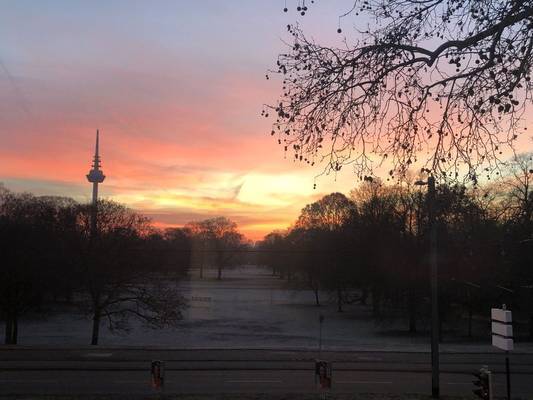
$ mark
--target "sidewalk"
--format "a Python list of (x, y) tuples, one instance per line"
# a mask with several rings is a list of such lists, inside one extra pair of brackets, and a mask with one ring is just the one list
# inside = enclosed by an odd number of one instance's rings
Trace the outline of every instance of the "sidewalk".
[[(301, 352), (316, 352), (318, 348), (304, 347), (286, 347), (282, 346), (272, 347), (181, 347), (159, 346), (112, 346), (100, 345), (94, 346), (88, 345), (84, 346), (74, 345), (0, 345), (0, 351), (13, 350), (60, 350), (99, 351), (141, 350), (146, 351), (152, 350), (157, 351), (165, 350), (170, 351), (246, 351)], [(383, 346), (372, 344), (347, 347), (323, 346), (322, 352), (340, 352), (347, 353), (351, 352), (420, 353), (430, 353), (430, 344), (394, 345), (394, 344)], [(505, 353), (489, 344), (475, 343), (471, 344), (463, 343), (444, 343), (439, 345), (439, 351), (443, 354), (466, 353), (474, 354), (479, 353), (501, 354)], [(533, 354), (533, 343), (515, 343), (515, 349), (509, 354)]]
[[(108, 395), (66, 396), (4, 396), (0, 395), (0, 399), (5, 400), (9, 399), (24, 400), (318, 400), (323, 399), (322, 395), (317, 393), (301, 394), (289, 394), (284, 395), (272, 394), (232, 394), (210, 395), (171, 395), (157, 394), (148, 396), (144, 395)], [(431, 400), (432, 396), (424, 395), (410, 394), (398, 395), (376, 394), (327, 394), (327, 400)], [(467, 400), (472, 399), (472, 396), (441, 396), (440, 400)], [(514, 398), (514, 400), (520, 400), (520, 398)]]

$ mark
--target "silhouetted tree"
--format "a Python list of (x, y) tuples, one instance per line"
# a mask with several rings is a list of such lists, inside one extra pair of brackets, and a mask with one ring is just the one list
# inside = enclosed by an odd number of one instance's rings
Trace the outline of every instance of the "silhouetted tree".
[[(415, 333), (427, 322), (430, 315), (429, 255), (428, 251), (429, 221), (426, 190), (414, 184), (414, 178), (406, 174), (401, 185), (387, 186), (378, 179), (368, 178), (351, 193), (351, 200), (337, 192), (306, 206), (292, 228), (285, 234), (271, 234), (261, 245), (263, 249), (278, 249), (267, 256), (268, 265), (290, 272), (290, 286), (295, 289), (311, 290), (315, 295), (315, 304), (320, 304), (319, 292), (326, 291), (333, 293), (339, 310), (346, 304), (357, 300), (366, 305), (367, 296), (371, 301), (376, 321), (407, 320), (409, 332)], [(490, 328), (490, 307), (507, 303), (515, 311), (517, 336), (521, 331), (522, 321), (528, 320), (528, 333), (533, 339), (533, 275), (531, 268), (533, 257), (530, 180), (532, 176), (530, 155), (521, 155), (506, 163), (501, 181), (473, 186), (439, 184), (436, 189), (435, 211), (439, 245), (438, 251), (442, 330), (459, 326), (470, 338), (475, 333), (473, 321), (480, 319), (486, 321), (486, 330)]]
[(363, 275), (366, 279), (365, 283), (372, 296), (373, 313), (375, 317), (380, 317), (382, 304), (386, 297), (386, 292), (395, 288), (398, 284), (398, 271), (403, 269), (405, 257), (397, 257), (399, 244), (402, 239), (401, 234), (406, 227), (396, 211), (398, 197), (395, 191), (383, 185), (379, 179), (364, 181), (357, 189), (351, 192), (352, 199), (356, 202), (360, 215), (360, 230), (362, 234), (358, 238), (361, 243), (361, 262)]
[(168, 252), (161, 252), (160, 246), (154, 246), (153, 232), (146, 218), (133, 212), (122, 205), (111, 201), (100, 201), (98, 205), (97, 222), (97, 235), (91, 238), (91, 205), (81, 205), (78, 216), (79, 246), (82, 255), (79, 270), (80, 285), (88, 300), (82, 304), (84, 309), (92, 318), (93, 323), (91, 344), (98, 344), (101, 322), (106, 321), (110, 330), (127, 330), (129, 317), (136, 317), (149, 326), (158, 328), (176, 323), (181, 317), (181, 310), (185, 305), (183, 297), (179, 294), (176, 287), (158, 279), (154, 274), (167, 260)]
[[(332, 193), (315, 202), (308, 205), (303, 209), (295, 224), (295, 228), (300, 230), (299, 235), (304, 246), (311, 255), (307, 258), (306, 269), (307, 281), (314, 292), (318, 305), (318, 291), (321, 286), (335, 293), (338, 310), (340, 312), (344, 303), (350, 302), (350, 280), (354, 266), (354, 254), (349, 242), (350, 238), (346, 233), (348, 225), (354, 221), (357, 215), (357, 209), (354, 203), (341, 193)], [(311, 250), (311, 249), (315, 249), (316, 255)]]
[(419, 186), (414, 185), (414, 176), (406, 175), (402, 183), (396, 190), (397, 200), (396, 206), (398, 217), (402, 222), (404, 234), (402, 238), (401, 258), (404, 260), (404, 278), (401, 285), (405, 288), (405, 298), (408, 317), (408, 329), (410, 333), (416, 333), (418, 329), (418, 321), (425, 316), (423, 308), (426, 294), (427, 276), (425, 268), (424, 259), (420, 256), (423, 252), (424, 236), (427, 220), (427, 214), (426, 199), (422, 191)]
[(533, 205), (533, 153), (523, 153), (517, 155), (507, 162), (504, 170), (503, 183), (506, 190), (508, 202), (506, 204), (508, 217), (524, 228), (524, 239), (532, 237)]
[(273, 275), (277, 275), (282, 278), (285, 276), (287, 267), (287, 255), (288, 257), (287, 249), (286, 232), (275, 231), (266, 235), (262, 241), (258, 242), (257, 246), (258, 254), (259, 254), (258, 261), (261, 265), (265, 265), (271, 268)]
[(237, 224), (225, 217), (218, 217), (196, 222), (189, 223), (187, 227), (192, 233), (193, 237), (201, 243), (200, 251), (205, 255), (209, 254), (217, 269), (217, 279), (222, 279), (222, 270), (239, 262), (239, 251), (243, 250), (247, 245), (242, 234), (238, 231)]
[[(440, 308), (441, 316), (441, 324), (454, 320), (457, 313), (461, 316), (466, 310), (468, 318), (468, 335), (472, 335), (471, 329), (472, 313), (482, 307), (480, 287), (487, 287), (500, 278), (497, 267), (498, 255), (497, 237), (498, 233), (497, 222), (490, 219), (483, 209), (479, 208), (471, 193), (464, 186), (458, 185), (450, 186), (440, 184), (437, 188), (436, 203), (436, 220), (439, 242), (438, 256), (439, 262), (439, 279), (442, 284), (440, 294), (443, 304)], [(488, 313), (488, 308), (484, 304), (485, 310), (484, 314)]]
[(72, 276), (72, 255), (67, 245), (69, 238), (75, 230), (75, 214), (72, 210), (74, 202), (69, 199), (50, 197), (36, 197), (30, 194), (14, 194), (4, 189), (0, 191), (0, 257), (0, 316), (6, 323), (5, 344), (17, 344), (19, 318), (29, 311), (39, 309), (48, 296), (62, 295), (69, 297), (72, 288), (68, 277)]
[(531, 66), (533, 61), (533, 8), (530, 0), (489, 0), (479, 3), (463, 0), (445, 2), (438, 0), (355, 0), (353, 7), (341, 17), (357, 19), (359, 14), (365, 18), (359, 22), (368, 27), (351, 40), (346, 40), (341, 48), (322, 45), (307, 37), (298, 26), (288, 25), (292, 38), (291, 49), (278, 57), (276, 72), (283, 76), (283, 88), (280, 100), (262, 113), (274, 115), (272, 135), (278, 135), (279, 143), (294, 154), (296, 159), (311, 164), (325, 160), (327, 172), (340, 170), (345, 163), (352, 163), (360, 176), (372, 172), (375, 156), (391, 161), (390, 175), (401, 175), (413, 164), (418, 163), (437, 174), (448, 172), (452, 177), (460, 172), (462, 163), (474, 181), (480, 165), (494, 166), (498, 161), (504, 145), (511, 145), (522, 132), (523, 113), (532, 100)]
[(168, 253), (167, 261), (168, 259), (168, 271), (179, 278), (183, 277), (186, 271), (191, 266), (192, 240), (193, 242), (192, 233), (187, 228), (169, 228), (164, 231), (162, 244)]
[(503, 202), (505, 209), (504, 215), (505, 232), (504, 243), (507, 277), (505, 284), (513, 288), (515, 294), (513, 299), (519, 311), (527, 315), (528, 321), (528, 336), (533, 340), (533, 271), (531, 267), (533, 262), (533, 153), (524, 153), (516, 156), (509, 160), (504, 170), (503, 183), (505, 198)]
[(321, 289), (325, 289), (324, 282), (324, 278), (328, 271), (328, 262), (329, 248), (323, 240), (322, 230), (315, 228), (293, 227), (288, 233), (285, 238), (286, 245), (285, 246), (288, 252), (285, 256), (285, 261), (287, 265), (287, 282), (291, 288), (299, 290), (305, 289), (313, 292), (316, 306), (321, 306), (320, 293)]

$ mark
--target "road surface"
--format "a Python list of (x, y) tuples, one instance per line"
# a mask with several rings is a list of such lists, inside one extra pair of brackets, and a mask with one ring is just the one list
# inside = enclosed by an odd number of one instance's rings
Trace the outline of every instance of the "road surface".
[[(154, 393), (150, 385), (150, 360), (165, 360), (165, 378), (164, 393), (173, 394), (257, 393), (312, 393), (316, 391), (314, 376), (314, 360), (317, 356), (316, 352), (303, 351), (251, 350), (177, 350), (126, 348), (86, 348), (72, 349), (36, 348), (0, 348), (0, 395), (22, 395), (51, 394), (60, 395), (91, 394), (135, 394), (142, 395)], [(395, 394), (412, 393), (429, 394), (431, 382), (429, 353), (402, 352), (323, 352), (321, 358), (333, 362), (333, 393), (388, 393)], [(505, 395), (504, 355), (500, 353), (443, 353), (441, 357), (441, 394), (446, 395), (470, 395), (473, 388), (471, 373), (485, 363), (494, 372), (496, 394)], [(533, 400), (533, 354), (513, 354), (511, 360), (513, 396)]]

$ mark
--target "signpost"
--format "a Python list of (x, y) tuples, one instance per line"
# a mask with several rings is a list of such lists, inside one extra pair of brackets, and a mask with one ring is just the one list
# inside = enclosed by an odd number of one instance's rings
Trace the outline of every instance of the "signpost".
[(323, 399), (327, 398), (327, 391), (331, 389), (332, 385), (332, 366), (331, 362), (326, 361), (322, 360), (315, 360), (315, 380), (319, 389), (323, 391)]
[(156, 360), (155, 360), (151, 362), (151, 379), (152, 387), (153, 387), (158, 390), (162, 388), (164, 384), (164, 361)]
[(322, 347), (322, 330), (324, 319), (324, 317), (321, 313), (319, 316), (319, 358), (321, 357)]
[(512, 312), (506, 309), (505, 303), (501, 309), (495, 308), (491, 309), (492, 331), (492, 345), (506, 351), (506, 367), (507, 389), (507, 400), (511, 399), (510, 377), (509, 356), (509, 351), (513, 350), (514, 340), (513, 342)]
[(322, 354), (322, 328), (325, 317), (321, 313), (319, 316), (319, 335), (318, 348), (319, 358), (315, 360), (315, 381), (319, 389), (323, 391), (323, 399), (327, 399), (327, 391), (331, 389), (332, 385), (332, 366), (331, 362), (325, 361), (320, 359)]

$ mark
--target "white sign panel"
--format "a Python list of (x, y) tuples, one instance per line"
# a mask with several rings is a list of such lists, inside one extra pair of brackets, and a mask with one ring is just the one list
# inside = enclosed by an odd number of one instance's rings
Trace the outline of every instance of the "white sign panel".
[(513, 338), (513, 329), (512, 325), (508, 324), (505, 324), (493, 321), (492, 324), (492, 333), (501, 336), (509, 338)]
[(513, 350), (513, 339), (505, 338), (500, 336), (494, 335), (492, 337), (492, 345), (503, 350), (509, 351)]
[(491, 310), (491, 318), (493, 321), (497, 321), (505, 323), (511, 323), (512, 321), (512, 312), (508, 310), (498, 309), (494, 308), (492, 309)]
[(503, 350), (508, 351), (513, 350), (513, 339), (512, 316), (512, 312), (508, 310), (503, 309), (491, 308), (492, 330), (492, 345)]

